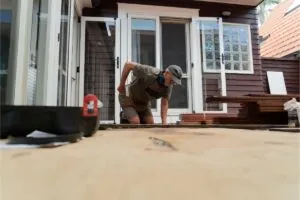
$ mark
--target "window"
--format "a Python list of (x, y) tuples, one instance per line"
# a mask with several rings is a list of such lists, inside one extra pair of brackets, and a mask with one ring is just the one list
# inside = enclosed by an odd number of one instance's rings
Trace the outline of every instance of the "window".
[(27, 105), (35, 105), (37, 98), (37, 83), (42, 81), (42, 77), (37, 75), (43, 71), (45, 61), (44, 46), (44, 42), (47, 36), (48, 12), (48, 0), (34, 0), (33, 3), (32, 24), (31, 28), (30, 51), (28, 71), (27, 88)]
[(251, 44), (250, 29), (249, 25), (239, 24), (234, 24), (224, 23), (223, 26), (223, 34), (224, 52), (225, 68), (226, 72), (244, 72), (248, 73), (252, 72), (253, 68), (252, 63), (252, 57)]
[(155, 52), (156, 42), (156, 23), (155, 19), (139, 19), (133, 18), (132, 21), (132, 60), (135, 62), (142, 63), (147, 65), (154, 66), (156, 65), (156, 55), (155, 57), (156, 51)]
[(203, 54), (204, 72), (208, 72), (219, 71), (221, 67), (220, 58), (220, 48), (219, 29), (219, 25), (217, 21), (203, 21), (200, 23), (200, 27), (202, 35), (202, 44)]
[(11, 36), (12, 16), (13, 9), (9, 9), (1, 9), (0, 12), (0, 24), (1, 28), (0, 37), (1, 43), (0, 41), (1, 46), (0, 51), (0, 88), (1, 104), (5, 103), (7, 88), (7, 76), (9, 57), (9, 53)]
[[(227, 73), (251, 73), (253, 69), (252, 65), (251, 42), (249, 26), (244, 24), (239, 24), (223, 23), (223, 39), (224, 51), (225, 69)], [(204, 68), (204, 72), (219, 72), (221, 67), (220, 58), (220, 45), (218, 25), (217, 23), (206, 21), (208, 22), (202, 22), (201, 26), (202, 32), (202, 41)]]

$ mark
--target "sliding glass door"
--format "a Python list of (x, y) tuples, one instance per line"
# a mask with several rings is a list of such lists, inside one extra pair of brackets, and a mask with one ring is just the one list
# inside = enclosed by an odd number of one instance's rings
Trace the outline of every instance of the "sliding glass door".
[[(182, 86), (178, 86), (174, 87), (169, 104), (169, 108), (168, 115), (178, 115), (183, 112), (187, 112), (191, 110), (191, 98), (190, 59), (190, 42), (189, 38), (190, 24), (188, 20), (178, 20), (149, 16), (144, 16), (130, 15), (128, 19), (128, 60), (155, 67), (161, 70), (165, 70), (168, 66), (173, 64), (178, 65), (182, 68), (184, 73), (183, 75)], [(151, 102), (154, 116), (160, 115), (161, 100)]]

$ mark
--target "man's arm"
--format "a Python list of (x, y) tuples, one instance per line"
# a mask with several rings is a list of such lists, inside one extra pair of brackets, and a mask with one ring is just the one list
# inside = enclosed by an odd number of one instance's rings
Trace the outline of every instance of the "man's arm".
[(131, 71), (132, 71), (134, 76), (138, 78), (144, 78), (146, 74), (152, 73), (152, 72), (155, 68), (146, 65), (142, 65), (138, 63), (132, 62), (127, 62), (125, 65), (123, 70), (121, 76), (120, 84), (118, 88), (118, 91), (121, 92), (125, 91), (125, 84), (128, 76), (130, 72)]
[(164, 97), (161, 99), (161, 114), (162, 124), (165, 124), (163, 125), (167, 124), (167, 119), (168, 103), (168, 98)]
[(136, 65), (135, 63), (127, 62), (127, 64), (126, 62), (122, 72), (120, 84), (123, 85), (125, 85), (126, 79), (127, 81), (128, 74), (129, 74), (132, 69), (133, 71), (133, 69)]
[(120, 93), (125, 92), (125, 84), (128, 76), (130, 72), (131, 71), (135, 68), (136, 64), (137, 63), (126, 62), (123, 69), (121, 76), (120, 84), (118, 88), (118, 90)]

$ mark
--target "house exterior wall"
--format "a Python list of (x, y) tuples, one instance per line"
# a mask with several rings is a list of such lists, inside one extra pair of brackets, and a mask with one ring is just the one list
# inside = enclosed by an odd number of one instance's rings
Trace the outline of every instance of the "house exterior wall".
[(300, 89), (300, 82), (299, 77), (300, 71), (300, 60), (295, 59), (291, 59), (277, 58), (279, 59), (271, 58), (262, 58), (262, 71), (263, 83), (264, 91), (265, 93), (269, 93), (269, 89), (267, 75), (267, 71), (276, 71), (283, 72), (283, 74), (286, 86), (287, 92), (289, 94), (295, 94), (299, 93)]
[[(145, 1), (137, 0), (128, 0), (124, 1), (117, 1), (119, 2), (128, 3), (132, 3), (148, 5), (168, 6), (177, 7), (194, 8), (199, 9), (199, 17), (221, 17), (221, 11), (231, 11), (231, 16), (227, 17), (223, 17), (223, 22), (237, 23), (246, 24), (250, 25), (252, 45), (252, 51), (254, 74), (249, 74), (226, 73), (227, 90), (227, 96), (233, 96), (242, 95), (250, 93), (261, 93), (264, 91), (262, 85), (262, 80), (261, 63), (259, 41), (257, 16), (256, 11), (254, 7), (235, 5), (224, 4), (204, 2), (188, 2), (172, 1), (164, 2), (156, 0), (143, 0)], [(83, 11), (83, 15), (90, 16), (113, 17), (117, 17), (117, 3), (114, 1), (102, 1), (101, 8), (85, 8)], [(237, 114), (240, 107), (240, 104), (228, 104), (228, 112), (231, 113)]]

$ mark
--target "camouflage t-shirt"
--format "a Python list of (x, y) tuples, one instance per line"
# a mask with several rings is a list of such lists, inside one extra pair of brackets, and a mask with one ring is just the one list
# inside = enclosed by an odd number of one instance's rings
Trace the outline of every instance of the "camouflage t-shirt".
[(146, 65), (142, 65), (138, 64), (133, 70), (133, 78), (131, 84), (130, 82), (129, 91), (129, 95), (135, 104), (146, 106), (150, 106), (150, 101), (156, 99), (163, 97), (167, 98), (169, 99), (171, 95), (172, 90), (172, 86), (168, 87), (160, 85), (157, 81), (157, 78), (160, 72), (160, 70), (154, 67)]

